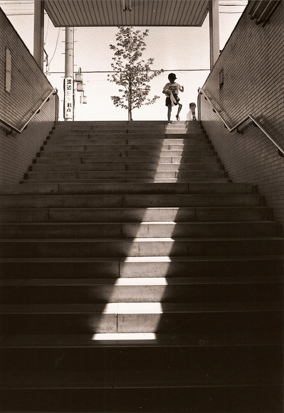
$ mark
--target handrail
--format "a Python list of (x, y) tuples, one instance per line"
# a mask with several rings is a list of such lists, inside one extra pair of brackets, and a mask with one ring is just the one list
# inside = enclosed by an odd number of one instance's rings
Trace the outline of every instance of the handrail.
[(246, 115), (243, 119), (234, 126), (231, 129), (229, 126), (216, 108), (209, 97), (207, 95), (202, 88), (199, 88), (198, 91), (199, 94), (204, 95), (204, 98), (209, 101), (209, 102), (213, 108), (213, 112), (216, 113), (223, 123), (226, 128), (227, 128), (229, 132), (234, 132), (232, 131), (237, 130), (238, 134), (243, 132), (238, 131), (239, 126), (240, 126), (248, 120), (250, 119), (253, 122), (254, 126), (258, 127), (275, 146), (277, 147), (279, 156), (284, 157), (284, 150), (270, 135), (260, 124), (255, 118), (252, 114), (250, 114)]
[(0, 122), (12, 129), (10, 133), (12, 133), (12, 130), (14, 130), (19, 133), (20, 133), (25, 129), (36, 114), (38, 114), (41, 109), (44, 105), (50, 98), (53, 95), (57, 94), (58, 91), (55, 87), (49, 94), (42, 102), (39, 107), (35, 110), (28, 120), (23, 126), (21, 129), (19, 129), (7, 122), (1, 119), (0, 118)]

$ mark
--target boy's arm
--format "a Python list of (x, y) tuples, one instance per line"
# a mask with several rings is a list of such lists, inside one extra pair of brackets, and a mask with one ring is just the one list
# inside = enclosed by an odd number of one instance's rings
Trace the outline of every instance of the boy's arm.
[(168, 89), (168, 84), (166, 84), (163, 89), (162, 93), (167, 94), (168, 94), (169, 90)]
[(184, 92), (184, 86), (179, 85), (179, 90), (182, 92)]

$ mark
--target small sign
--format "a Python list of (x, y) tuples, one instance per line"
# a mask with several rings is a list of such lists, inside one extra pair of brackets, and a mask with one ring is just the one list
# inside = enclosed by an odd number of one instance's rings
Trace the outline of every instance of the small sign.
[(73, 78), (69, 77), (64, 79), (64, 118), (67, 119), (73, 119)]

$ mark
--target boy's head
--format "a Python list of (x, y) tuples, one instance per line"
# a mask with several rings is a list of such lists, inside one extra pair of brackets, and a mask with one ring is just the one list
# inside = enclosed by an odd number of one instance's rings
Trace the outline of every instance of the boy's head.
[(172, 83), (177, 79), (176, 75), (174, 73), (170, 73), (168, 76), (169, 81)]

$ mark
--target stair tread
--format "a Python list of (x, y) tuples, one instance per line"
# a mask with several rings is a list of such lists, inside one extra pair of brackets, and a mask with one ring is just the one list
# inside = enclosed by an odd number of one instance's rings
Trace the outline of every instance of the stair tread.
[(157, 314), (212, 313), (228, 313), (235, 312), (239, 313), (262, 312), (280, 312), (284, 311), (282, 307), (281, 303), (269, 302), (259, 302), (215, 303), (163, 303), (157, 302), (153, 303), (140, 303), (112, 303), (80, 304), (25, 304), (21, 305), (17, 304), (0, 304), (0, 314), (85, 314), (93, 314), (97, 313), (104, 314), (114, 314), (118, 315), (125, 314)]
[(1, 374), (1, 388), (6, 389), (11, 388), (32, 389), (90, 389), (95, 388), (99, 389), (106, 388), (112, 389), (159, 388), (179, 388), (202, 387), (229, 387), (240, 386), (244, 387), (263, 386), (281, 386), (281, 376), (278, 372), (266, 369), (262, 374), (257, 370), (246, 369), (231, 371), (190, 368), (186, 370), (170, 370), (116, 371), (70, 371), (66, 372), (40, 371), (35, 372), (31, 371), (8, 372)]
[(83, 195), (85, 191), (90, 194), (99, 194), (126, 193), (124, 194), (133, 193), (136, 189), (137, 193), (156, 193), (187, 194), (185, 195), (210, 194), (252, 194), (252, 185), (237, 185), (229, 183), (211, 183), (209, 188), (208, 184), (201, 182), (192, 183), (150, 182), (142, 183), (140, 188), (137, 188), (137, 185), (130, 182), (110, 183), (96, 183), (92, 184), (86, 183), (77, 183), (55, 184), (57, 183), (46, 184), (35, 182), (31, 183), (26, 181), (24, 184), (12, 186), (8, 185), (0, 186), (0, 201), (2, 196), (47, 195), (55, 195), (78, 193)]
[(47, 278), (31, 279), (20, 278), (16, 279), (1, 279), (0, 283), (1, 287), (10, 286), (28, 287), (33, 286), (40, 286), (44, 287), (49, 286), (72, 286), (76, 287), (81, 286), (92, 286), (105, 285), (107, 284), (113, 286), (150, 286), (173, 285), (216, 285), (261, 284), (265, 284), (284, 283), (284, 277), (275, 275), (265, 276), (254, 275), (250, 276), (236, 276), (232, 275), (231, 277), (220, 276), (212, 278), (213, 277), (184, 277), (166, 278), (168, 277), (119, 278), (115, 279), (103, 278), (89, 279), (91, 278), (75, 278), (69, 279), (61, 278), (52, 279)]
[(210, 226), (214, 226), (218, 225), (223, 226), (231, 225), (235, 226), (242, 225), (252, 226), (257, 225), (276, 225), (274, 221), (266, 220), (261, 221), (232, 221), (208, 222), (204, 221), (200, 222), (192, 221), (183, 221), (179, 222), (171, 221), (145, 221), (137, 222), (133, 221), (125, 222), (110, 222), (106, 221), (94, 222), (48, 222), (44, 223), (36, 222), (21, 222), (1, 223), (0, 225), (1, 227), (10, 226), (23, 226), (21, 227), (32, 226), (91, 226), (115, 225), (153, 225), (182, 225), (201, 226), (205, 225)]
[(72, 263), (79, 262), (109, 262), (116, 261), (124, 263), (130, 262), (134, 263), (145, 262), (162, 262), (166, 263), (175, 262), (216, 262), (220, 261), (231, 262), (239, 261), (243, 262), (250, 261), (269, 261), (278, 260), (284, 263), (284, 255), (278, 255), (271, 255), (267, 256), (263, 255), (251, 256), (243, 256), (239, 255), (235, 256), (173, 256), (163, 256), (123, 257), (115, 257), (110, 256), (106, 257), (58, 257), (54, 258), (48, 257), (32, 257), (25, 258), (21, 257), (7, 258), (0, 257), (0, 263), (18, 262), (21, 263), (31, 263), (35, 262), (39, 263), (58, 262), (68, 262)]
[(260, 332), (258, 336), (256, 333), (245, 332), (241, 335), (232, 331), (225, 333), (220, 333), (217, 335), (211, 332), (205, 333), (178, 334), (174, 333), (169, 334), (141, 333), (108, 333), (86, 334), (43, 334), (35, 335), (31, 334), (25, 335), (0, 335), (0, 348), (95, 348), (99, 347), (110, 348), (116, 347), (137, 348), (152, 348), (159, 347), (181, 348), (196, 347), (200, 348), (213, 347), (244, 347), (281, 346), (283, 343), (281, 337), (271, 337), (269, 334), (265, 336)]
[(149, 192), (154, 193), (154, 191), (167, 190), (175, 193), (179, 191), (187, 193), (204, 193), (204, 189), (208, 193), (238, 193), (242, 191), (245, 193), (252, 193), (252, 185), (248, 184), (216, 183), (211, 183), (209, 188), (208, 184), (200, 183), (189, 184), (183, 183), (169, 183), (165, 182), (157, 183), (145, 183), (138, 189), (137, 185), (132, 183), (109, 183), (105, 184), (101, 183), (90, 184), (86, 183), (78, 184), (58, 184), (54, 183), (50, 184), (38, 183), (32, 183), (25, 181), (24, 186), (23, 184), (11, 185), (0, 185), (0, 195), (16, 195), (33, 194), (33, 190), (42, 192), (37, 195), (52, 193), (50, 194), (58, 194), (69, 189), (70, 193), (73, 189), (76, 193), (79, 189), (82, 194), (86, 190), (91, 191), (94, 193), (103, 193), (123, 191), (124, 194), (134, 190), (145, 193)]
[(207, 242), (234, 242), (265, 241), (269, 240), (272, 241), (284, 241), (283, 237), (271, 236), (267, 237), (263, 236), (257, 237), (250, 237), (246, 238), (242, 237), (231, 237), (233, 238), (225, 237), (220, 238), (212, 237), (213, 238), (205, 237), (201, 238), (191, 237), (178, 237), (180, 238), (163, 237), (159, 238), (155, 237), (144, 238), (140, 237), (135, 238), (131, 237), (122, 237), (100, 238), (57, 238), (30, 238), (32, 239), (24, 238), (26, 239), (12, 238), (7, 239), (3, 238), (0, 238), (0, 242), (7, 243), (30, 243), (34, 242), (43, 243), (78, 243), (99, 243), (103, 242), (108, 243), (117, 242), (130, 242), (134, 243), (169, 242), (179, 242), (190, 241), (198, 243)]
[[(146, 179), (140, 178), (142, 179), (135, 178), (131, 179), (127, 178), (109, 178), (87, 179), (61, 179), (63, 180), (55, 179), (44, 179), (46, 180), (41, 179), (41, 182), (45, 183), (72, 184), (82, 184), (111, 183), (115, 182), (120, 183), (144, 184), (145, 183), (191, 183), (189, 184), (196, 183), (229, 183), (227, 178), (206, 178), (198, 177), (193, 179), (185, 178), (169, 178), (161, 179), (163, 178), (150, 179)], [(25, 185), (25, 182), (35, 183), (40, 179), (33, 179), (29, 178), (28, 180), (23, 182)]]

